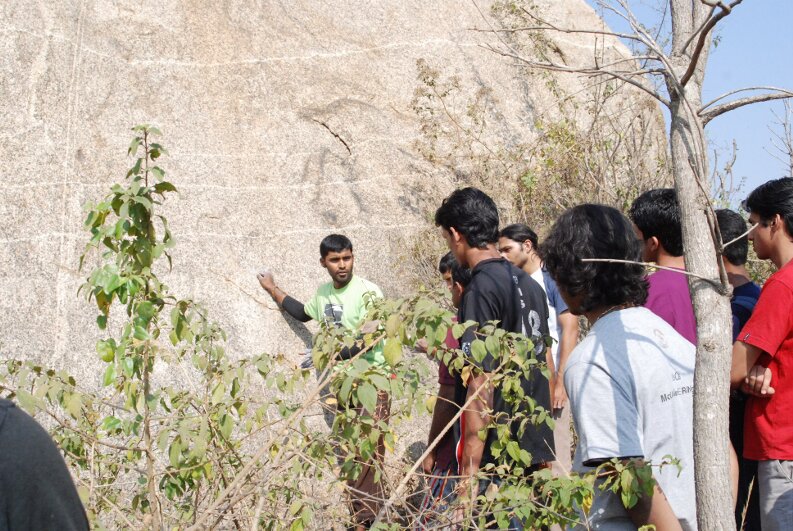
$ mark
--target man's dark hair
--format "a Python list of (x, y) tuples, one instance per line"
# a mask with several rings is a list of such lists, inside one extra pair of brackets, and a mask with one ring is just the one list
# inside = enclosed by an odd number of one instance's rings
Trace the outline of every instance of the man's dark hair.
[(456, 261), (453, 254), (451, 252), (447, 252), (446, 254), (442, 256), (439, 262), (438, 267), (438, 271), (442, 275), (452, 270), (452, 266)]
[(435, 213), (435, 224), (442, 227), (448, 231), (453, 228), (463, 236), (472, 248), (484, 248), (489, 244), (495, 243), (498, 238), (498, 229), (499, 221), (497, 208), (494, 201), (481, 190), (471, 187), (456, 190), (444, 200)]
[(744, 234), (747, 230), (747, 225), (744, 219), (737, 213), (728, 209), (718, 209), (716, 213), (718, 225), (723, 243), (726, 243), (736, 239), (743, 234), (743, 237), (735, 241), (725, 248), (723, 252), (723, 256), (727, 261), (736, 266), (745, 264), (747, 260), (748, 250), (748, 236)]
[(602, 262), (583, 262), (582, 259), (594, 258), (639, 261), (641, 256), (642, 243), (637, 239), (629, 221), (616, 209), (604, 205), (584, 204), (569, 209), (558, 218), (548, 237), (541, 246), (540, 253), (547, 269), (560, 288), (573, 296), (583, 294), (581, 310), (585, 312), (598, 308), (623, 304), (642, 305), (646, 301), (648, 286), (643, 265)]
[(451, 266), (452, 280), (454, 283), (458, 283), (464, 288), (466, 289), (472, 278), (472, 274), (470, 269), (466, 267), (461, 266), (454, 258)]
[(331, 252), (339, 253), (349, 249), (352, 253), (353, 247), (352, 243), (345, 235), (335, 234), (330, 234), (323, 239), (320, 244), (320, 254), (323, 259)]
[(668, 253), (676, 257), (683, 255), (683, 247), (680, 209), (677, 201), (675, 189), (670, 188), (650, 190), (640, 195), (633, 203), (629, 212), (630, 219), (641, 231), (645, 240), (654, 237), (658, 238), (659, 242)]
[(538, 245), (538, 239), (537, 235), (527, 224), (516, 223), (507, 226), (502, 229), (499, 234), (499, 238), (503, 237), (517, 242), (522, 243), (528, 240), (532, 243), (533, 248), (537, 251)]
[(787, 177), (766, 182), (754, 189), (743, 203), (744, 209), (751, 213), (756, 213), (765, 224), (778, 213), (783, 220), (789, 235), (793, 236), (793, 178)]

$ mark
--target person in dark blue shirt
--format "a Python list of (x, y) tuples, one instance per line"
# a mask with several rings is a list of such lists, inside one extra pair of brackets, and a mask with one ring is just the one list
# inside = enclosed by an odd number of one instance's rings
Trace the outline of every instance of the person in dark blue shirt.
[[(760, 294), (760, 287), (751, 280), (745, 266), (748, 254), (747, 224), (741, 216), (732, 210), (722, 209), (716, 211), (717, 219), (723, 243), (733, 242), (725, 248), (722, 256), (728, 279), (733, 288), (733, 294), (731, 300), (732, 322), (732, 338), (734, 343), (741, 330), (751, 316)], [(737, 528), (747, 531), (760, 530), (760, 513), (758, 491), (756, 486), (757, 462), (743, 457), (743, 439), (746, 398), (740, 391), (736, 390), (731, 393), (729, 428), (731, 442), (736, 454), (731, 456), (732, 461), (733, 487), (738, 492), (734, 493), (736, 498), (735, 515)], [(737, 471), (737, 486), (734, 484)]]

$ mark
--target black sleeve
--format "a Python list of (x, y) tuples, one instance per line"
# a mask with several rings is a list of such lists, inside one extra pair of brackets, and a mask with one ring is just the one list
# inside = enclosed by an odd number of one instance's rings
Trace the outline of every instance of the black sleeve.
[(4, 493), (0, 500), (0, 528), (17, 529), (36, 529), (87, 530), (89, 526), (86, 515), (74, 484), (61, 454), (49, 435), (35, 420), (8, 401), (2, 400), (0, 404), (0, 492)]
[(466, 290), (459, 311), (459, 319), (461, 323), (468, 321), (475, 321), (479, 324), (468, 328), (460, 339), (460, 345), (467, 361), (474, 364), (486, 372), (493, 372), (497, 368), (498, 362), (489, 352), (481, 362), (476, 362), (471, 353), (471, 345), (476, 338), (476, 331), (490, 321), (502, 319), (497, 293), (487, 290), (481, 290), (478, 286)]
[(363, 349), (363, 341), (357, 339), (355, 344), (351, 347), (344, 347), (339, 351), (338, 355), (341, 360), (348, 360), (354, 357), (360, 353)]
[(306, 314), (304, 308), (304, 304), (287, 295), (282, 302), (282, 308), (291, 316), (299, 321), (304, 322), (311, 320), (311, 317)]

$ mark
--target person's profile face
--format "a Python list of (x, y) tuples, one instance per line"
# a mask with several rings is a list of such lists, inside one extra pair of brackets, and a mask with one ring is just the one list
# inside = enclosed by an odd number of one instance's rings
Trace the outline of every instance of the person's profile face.
[(461, 303), (464, 290), (463, 286), (458, 282), (453, 282), (451, 286), (452, 300), (453, 306), (458, 309), (459, 309)]
[(656, 259), (657, 250), (654, 244), (658, 241), (656, 238), (645, 239), (642, 231), (633, 222), (632, 224), (633, 230), (636, 236), (640, 241), (642, 245), (642, 260), (646, 262), (654, 262)]
[(448, 230), (442, 227), (441, 228), (441, 234), (446, 242), (449, 249), (452, 253), (459, 264), (464, 267), (469, 266), (465, 255), (465, 250), (462, 242), (463, 236), (452, 227)]
[(352, 277), (353, 272), (354, 258), (352, 251), (348, 248), (339, 252), (330, 251), (325, 257), (320, 259), (321, 265), (326, 268), (336, 287), (340, 287), (346, 285)]
[(532, 245), (527, 242), (521, 243), (506, 237), (500, 237), (498, 241), (498, 250), (501, 256), (517, 267), (522, 269), (528, 260), (529, 258), (527, 246)]
[(452, 282), (452, 275), (451, 270), (448, 270), (443, 273), (442, 274), (442, 278), (446, 286), (449, 290), (452, 290), (453, 283)]
[(756, 254), (759, 259), (769, 259), (771, 255), (771, 229), (770, 225), (762, 220), (759, 215), (752, 213), (749, 217), (749, 224), (755, 227), (748, 233), (748, 238), (752, 243), (753, 248)]

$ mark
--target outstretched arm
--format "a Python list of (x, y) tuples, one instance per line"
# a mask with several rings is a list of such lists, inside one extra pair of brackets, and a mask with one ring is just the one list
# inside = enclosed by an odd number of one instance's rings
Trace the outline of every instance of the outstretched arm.
[(275, 284), (273, 274), (268, 271), (264, 271), (257, 274), (257, 278), (262, 287), (281, 308), (294, 318), (302, 322), (306, 322), (312, 319), (306, 314), (304, 305), (295, 299), (291, 297), (283, 290)]

